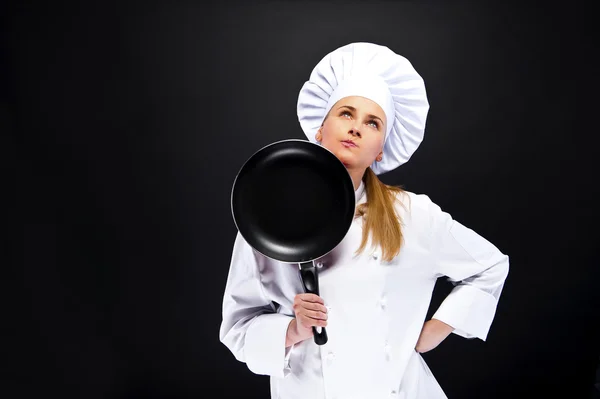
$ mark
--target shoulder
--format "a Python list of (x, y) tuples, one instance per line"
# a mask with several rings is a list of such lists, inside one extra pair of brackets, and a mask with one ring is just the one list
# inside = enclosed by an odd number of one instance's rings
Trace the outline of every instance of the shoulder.
[(405, 209), (405, 211), (411, 214), (428, 214), (435, 213), (437, 207), (439, 208), (431, 199), (427, 194), (417, 193), (411, 191), (403, 190), (395, 194), (395, 202), (396, 206)]
[(238, 230), (236, 233), (233, 250), (234, 256), (236, 256), (241, 260), (248, 264), (253, 264), (258, 262), (263, 256), (251, 246)]
[(426, 194), (403, 190), (396, 194), (396, 212), (405, 224), (409, 223), (414, 227), (418, 226), (418, 229), (428, 234), (438, 229), (445, 229), (452, 220), (451, 215), (441, 209), (441, 207), (432, 200), (430, 196)]

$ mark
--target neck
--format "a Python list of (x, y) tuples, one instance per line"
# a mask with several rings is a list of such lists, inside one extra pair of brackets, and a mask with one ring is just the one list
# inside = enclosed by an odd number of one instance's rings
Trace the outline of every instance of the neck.
[(360, 184), (365, 172), (365, 169), (347, 169), (352, 179), (355, 191), (359, 188)]

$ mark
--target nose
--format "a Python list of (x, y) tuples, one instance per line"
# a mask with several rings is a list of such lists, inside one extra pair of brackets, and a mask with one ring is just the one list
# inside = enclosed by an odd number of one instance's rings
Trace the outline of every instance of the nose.
[(354, 127), (349, 130), (349, 133), (354, 136), (358, 136), (360, 139), (361, 135), (361, 134), (359, 130), (355, 127)]

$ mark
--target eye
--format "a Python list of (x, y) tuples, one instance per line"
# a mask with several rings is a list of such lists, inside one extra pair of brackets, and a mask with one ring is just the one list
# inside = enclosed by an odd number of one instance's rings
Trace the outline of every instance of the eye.
[(379, 129), (379, 123), (375, 120), (374, 119), (368, 122), (368, 123), (372, 125), (375, 129)]
[(345, 110), (341, 112), (340, 115), (342, 116), (346, 116), (350, 117), (351, 115), (349, 111)]

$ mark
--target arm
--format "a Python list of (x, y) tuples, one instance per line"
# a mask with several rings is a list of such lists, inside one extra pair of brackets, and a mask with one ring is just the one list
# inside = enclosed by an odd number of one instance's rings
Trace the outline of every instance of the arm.
[[(312, 329), (312, 323), (308, 327), (299, 325), (298, 320), (298, 314), (296, 314), (296, 317), (290, 322), (286, 337), (286, 349), (291, 346), (310, 338), (314, 336)], [(326, 321), (324, 321), (324, 324), (315, 324), (317, 326), (326, 327)], [(313, 323), (319, 323), (319, 321)]]
[(290, 327), (293, 317), (277, 313), (273, 304), (265, 295), (260, 278), (254, 252), (238, 232), (234, 245), (229, 272), (224, 293), (222, 309), (222, 321), (219, 334), (220, 340), (233, 354), (238, 361), (245, 362), (250, 370), (256, 374), (283, 377), (289, 373), (288, 359), (291, 352), (291, 347), (295, 342), (294, 329)]
[(501, 252), (495, 246), (472, 230), (453, 220), (451, 216), (434, 203), (429, 202), (429, 211), (431, 226), (431, 253), (440, 276), (447, 276), (455, 287), (442, 303), (432, 318), (446, 324), (456, 334), (466, 338), (479, 338), (485, 341), (495, 315), (496, 309), (509, 269), (509, 258)]
[(294, 345), (299, 342), (303, 341), (305, 338), (300, 336), (298, 333), (297, 328), (297, 323), (295, 318), (290, 322), (286, 335), (286, 341), (285, 345), (286, 349)]

